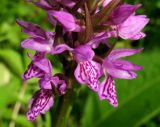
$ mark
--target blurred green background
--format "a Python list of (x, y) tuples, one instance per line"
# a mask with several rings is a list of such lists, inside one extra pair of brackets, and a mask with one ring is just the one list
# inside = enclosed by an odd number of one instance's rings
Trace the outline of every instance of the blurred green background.
[[(119, 103), (119, 107), (115, 109), (109, 105), (107, 101), (100, 101), (97, 96), (85, 86), (81, 87), (75, 101), (71, 115), (68, 123), (68, 127), (160, 127), (160, 12), (160, 0), (148, 1), (150, 0), (128, 0), (128, 3), (134, 4), (139, 3), (143, 3), (143, 8), (139, 9), (138, 14), (146, 14), (150, 18), (150, 22), (144, 30), (147, 35), (146, 38), (139, 41), (120, 41), (117, 47), (131, 47), (136, 48), (144, 46), (145, 48), (144, 52), (129, 58), (128, 59), (140, 65), (144, 66), (144, 70), (139, 72), (138, 73), (138, 78), (130, 81), (122, 80), (116, 80), (116, 86)], [(25, 113), (27, 112), (28, 102), (34, 92), (38, 89), (37, 80), (32, 80), (24, 84), (21, 80), (21, 75), (26, 68), (29, 62), (30, 62), (26, 55), (27, 51), (22, 49), (20, 46), (20, 42), (27, 36), (20, 32), (20, 27), (15, 23), (16, 17), (27, 21), (31, 21), (40, 25), (46, 29), (50, 29), (45, 12), (22, 0), (1, 0), (0, 3), (0, 127), (10, 127), (20, 127), (51, 127), (52, 120), (51, 115), (54, 110), (54, 108), (43, 117), (39, 117), (34, 123), (26, 121)], [(55, 72), (62, 70), (58, 63), (58, 58), (56, 57), (52, 58), (52, 60)], [(17, 109), (20, 109), (17, 116)]]

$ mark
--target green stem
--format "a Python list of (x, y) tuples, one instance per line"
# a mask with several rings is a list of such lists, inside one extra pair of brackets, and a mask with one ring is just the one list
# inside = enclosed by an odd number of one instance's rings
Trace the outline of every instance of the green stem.
[(26, 90), (27, 84), (26, 82), (23, 82), (20, 92), (19, 97), (14, 107), (12, 115), (12, 119), (10, 123), (9, 122), (9, 127), (15, 127), (15, 121), (18, 115), (19, 111), (21, 107), (21, 101), (23, 98)]
[(73, 81), (75, 80), (71, 80), (69, 84), (69, 86), (66, 94), (63, 96), (62, 97), (58, 106), (58, 109), (56, 115), (56, 120), (54, 122), (54, 127), (66, 127), (67, 125), (68, 119), (70, 115), (72, 109), (73, 99), (74, 95), (73, 97), (74, 94), (73, 89)]

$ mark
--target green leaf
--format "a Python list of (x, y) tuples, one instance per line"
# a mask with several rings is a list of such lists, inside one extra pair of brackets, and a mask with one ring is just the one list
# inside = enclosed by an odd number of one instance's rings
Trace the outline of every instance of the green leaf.
[[(13, 102), (17, 100), (16, 95), (18, 93), (16, 93), (20, 86), (20, 82), (21, 83), (16, 77), (12, 77), (12, 78), (8, 84), (4, 86), (1, 86), (0, 91), (0, 99), (1, 97), (0, 104), (0, 109), (1, 109), (5, 107), (12, 102)], [(3, 110), (0, 110), (0, 117), (1, 115), (2, 113), (3, 115)]]
[(19, 77), (21, 77), (21, 75), (23, 71), (23, 66), (20, 54), (19, 54), (15, 51), (11, 49), (4, 49), (2, 50), (1, 48), (0, 53), (0, 58), (8, 68), (9, 70), (10, 68), (10, 71), (17, 75)]
[(11, 76), (10, 72), (9, 71), (6, 67), (5, 65), (0, 62), (0, 76), (1, 78), (0, 83), (0, 87), (7, 84), (8, 83), (9, 83)]

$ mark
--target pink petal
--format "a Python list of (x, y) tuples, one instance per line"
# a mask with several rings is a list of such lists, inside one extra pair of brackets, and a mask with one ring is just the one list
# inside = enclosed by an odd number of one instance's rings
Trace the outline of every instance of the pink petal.
[(131, 79), (136, 78), (137, 74), (134, 72), (129, 70), (125, 70), (114, 66), (109, 63), (107, 64), (106, 62), (104, 66), (105, 69), (104, 70), (114, 78), (127, 79)]
[(98, 47), (101, 42), (102, 44), (104, 40), (106, 43), (104, 43), (108, 46), (110, 45), (108, 44), (107, 39), (111, 37), (109, 32), (100, 32), (102, 33), (98, 33), (86, 44), (92, 46), (93, 49), (94, 47), (94, 49)]
[(75, 76), (78, 81), (82, 84), (86, 83), (88, 86), (90, 88), (95, 91), (97, 91), (99, 83), (100, 83), (99, 81), (99, 77), (100, 77), (102, 73), (101, 70), (101, 65), (95, 62), (91, 61), (87, 61), (83, 62), (80, 62), (77, 67), (74, 73)]
[(130, 56), (138, 53), (142, 51), (143, 49), (144, 48), (141, 48), (137, 49), (118, 49), (112, 50), (112, 51), (106, 59), (113, 60), (123, 57)]
[(34, 36), (37, 37), (38, 36), (39, 37), (46, 38), (46, 34), (44, 30), (39, 26), (35, 24), (27, 22), (20, 20), (17, 19), (16, 21), (22, 28), (22, 32), (23, 32), (32, 36), (33, 38)]
[(52, 65), (50, 61), (48, 59), (44, 58), (37, 61), (34, 61), (34, 65), (36, 66), (45, 72), (45, 73), (52, 74)]
[(91, 60), (94, 56), (95, 54), (91, 47), (92, 46), (86, 45), (82, 45), (78, 46), (78, 47), (74, 49), (73, 54), (74, 54), (74, 58), (77, 62), (81, 62)]
[[(51, 5), (46, 1), (48, 0), (39, 0), (38, 2), (34, 2), (34, 0), (31, 0), (31, 2), (32, 2), (37, 6), (40, 8), (41, 8), (45, 10), (49, 10), (53, 9)], [(55, 4), (54, 3), (54, 5), (55, 5)]]
[(53, 47), (51, 53), (52, 54), (59, 54), (67, 50), (69, 51), (73, 51), (74, 50), (67, 45), (65, 44), (60, 44), (58, 45)]
[(49, 45), (48, 41), (40, 38), (30, 38), (28, 39), (27, 39), (21, 42), (21, 46), (24, 48), (25, 48), (37, 51), (42, 52), (50, 52), (52, 47)]
[(126, 19), (127, 21), (127, 18), (135, 13), (136, 9), (137, 9), (142, 6), (140, 5), (142, 4), (133, 5), (127, 4), (123, 4), (119, 6), (112, 12), (112, 13), (108, 22), (109, 24), (116, 25), (123, 23)]
[(31, 121), (35, 120), (38, 115), (40, 114), (44, 114), (46, 112), (53, 106), (54, 102), (52, 95), (52, 91), (50, 90), (42, 89), (38, 91), (31, 100), (29, 106), (29, 111), (27, 113), (27, 119)]
[(111, 76), (108, 75), (106, 79), (105, 77), (105, 80), (101, 83), (99, 91), (98, 90), (99, 98), (102, 100), (107, 100), (112, 106), (117, 107), (118, 105), (117, 97), (115, 88), (114, 81)]
[(34, 77), (38, 77), (38, 78), (43, 76), (44, 75), (44, 71), (43, 71), (37, 67), (32, 63), (28, 66), (28, 69), (23, 73), (22, 78), (24, 81), (27, 80), (28, 80)]
[(113, 68), (115, 69), (110, 69), (109, 68), (108, 73), (115, 78), (126, 79), (133, 79), (137, 77), (137, 74), (136, 73), (132, 71), (128, 71), (119, 69), (117, 69)]
[(116, 61), (112, 61), (113, 66), (115, 66), (117, 68), (125, 70), (141, 70), (144, 68), (140, 66), (132, 63), (128, 61), (124, 60), (114, 60)]
[(51, 10), (53, 11), (48, 11), (48, 14), (52, 16), (56, 19), (62, 24), (66, 31), (70, 31), (79, 32), (82, 30), (80, 26), (80, 24), (79, 26), (74, 16), (69, 13), (65, 11), (57, 11)]
[(58, 76), (46, 75), (44, 77), (39, 80), (39, 82), (40, 88), (45, 89), (51, 89), (51, 91), (53, 87), (57, 89), (58, 90), (60, 95), (61, 95), (65, 94), (67, 86), (66, 82), (65, 81), (60, 79)]
[(131, 40), (138, 40), (145, 37), (146, 36), (145, 33), (141, 32), (140, 32), (135, 35), (129, 38)]
[(145, 15), (133, 16), (135, 15), (131, 16), (125, 21), (125, 22), (118, 26), (118, 30), (119, 36), (123, 38), (124, 39), (129, 39), (135, 36), (139, 33), (140, 33), (140, 32), (145, 26), (149, 21), (149, 20)]

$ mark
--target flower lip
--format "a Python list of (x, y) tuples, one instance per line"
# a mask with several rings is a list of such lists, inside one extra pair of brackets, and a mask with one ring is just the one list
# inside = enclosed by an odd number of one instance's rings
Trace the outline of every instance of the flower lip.
[(36, 93), (30, 101), (29, 104), (29, 111), (27, 113), (27, 119), (31, 121), (34, 121), (39, 114), (43, 114), (47, 111), (52, 107), (54, 103), (54, 99), (52, 95), (52, 91), (47, 89), (40, 89), (40, 90), (36, 92)]
[(100, 87), (98, 93), (100, 100), (107, 100), (113, 107), (117, 107), (118, 105), (117, 97), (115, 88), (114, 81), (110, 75), (109, 75), (107, 76), (106, 76), (104, 80), (99, 87)]

